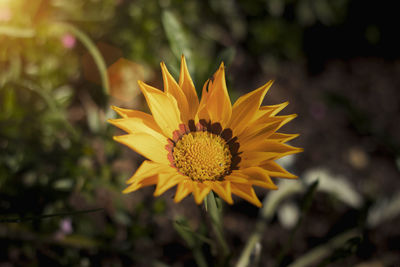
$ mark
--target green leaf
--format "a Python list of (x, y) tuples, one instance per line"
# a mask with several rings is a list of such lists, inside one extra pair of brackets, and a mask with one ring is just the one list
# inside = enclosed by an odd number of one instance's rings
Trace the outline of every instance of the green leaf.
[(190, 226), (185, 218), (177, 219), (174, 223), (174, 227), (181, 236), (187, 243), (190, 247), (198, 245), (199, 242), (196, 241), (196, 239), (199, 241), (210, 244), (213, 244), (213, 241), (205, 236), (201, 234), (194, 231)]
[(172, 12), (165, 10), (162, 14), (162, 23), (172, 51), (175, 56), (180, 60), (181, 54), (185, 55), (186, 58), (189, 62), (191, 57), (191, 52), (189, 48), (189, 41), (184, 31), (183, 27), (178, 19)]
[(356, 236), (350, 238), (341, 246), (335, 249), (328, 258), (327, 258), (318, 265), (318, 267), (328, 266), (332, 263), (339, 261), (348, 257), (356, 253), (360, 246), (362, 242), (362, 238), (360, 236)]
[(200, 267), (204, 267), (208, 266), (201, 249), (201, 244), (202, 246), (203, 241), (211, 242), (212, 244), (212, 241), (205, 237), (203, 237), (195, 232), (189, 225), (188, 221), (184, 218), (181, 218), (177, 220), (173, 224), (175, 229), (178, 233), (185, 241), (191, 249), (195, 260), (198, 266)]
[[(331, 255), (328, 259), (332, 260), (337, 259), (339, 255), (344, 255), (343, 253), (347, 248), (347, 252), (354, 251), (355, 247), (356, 249), (360, 243), (360, 234), (357, 229), (353, 229), (342, 233), (336, 236), (330, 240), (326, 243), (318, 246), (312, 249), (305, 254), (298, 258), (292, 263), (287, 267), (298, 267), (317, 266), (316, 264), (326, 257)], [(334, 251), (332, 255), (332, 250)], [(320, 263), (324, 264), (325, 262)]]
[(282, 263), (285, 258), (292, 247), (293, 241), (295, 237), (295, 235), (297, 231), (300, 227), (310, 207), (319, 183), (319, 182), (318, 178), (317, 180), (310, 184), (307, 189), (301, 201), (300, 207), (301, 211), (301, 214), (298, 221), (296, 225), (293, 229), (290, 235), (290, 237), (283, 249), (281, 251), (277, 258), (277, 262), (276, 266), (281, 266)]
[(196, 239), (194, 235), (194, 232), (189, 225), (187, 220), (184, 218), (179, 218), (181, 219), (177, 219), (173, 224), (173, 225), (175, 229), (178, 233), (185, 241), (188, 245), (191, 248), (195, 247), (197, 242), (196, 243)]
[(301, 210), (303, 214), (302, 213), (303, 217), (305, 212), (306, 213), (309, 209), (311, 205), (315, 193), (319, 183), (319, 182), (318, 178), (317, 180), (310, 184), (301, 202)]

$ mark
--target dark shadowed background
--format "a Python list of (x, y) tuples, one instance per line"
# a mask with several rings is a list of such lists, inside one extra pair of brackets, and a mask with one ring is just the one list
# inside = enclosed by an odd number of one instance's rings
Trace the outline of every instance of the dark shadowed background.
[[(258, 196), (271, 204), (266, 228), (261, 245), (260, 266), (348, 266), (369, 267), (398, 266), (400, 259), (400, 155), (400, 42), (398, 37), (399, 17), (394, 1), (308, 0), (210, 0), (204, 1), (156, 0), (0, 0), (0, 266), (193, 266), (194, 260), (189, 248), (174, 229), (174, 220), (186, 220), (193, 229), (206, 229), (204, 211), (190, 196), (177, 205), (173, 201), (175, 188), (156, 198), (152, 196), (154, 188), (146, 188), (125, 196), (120, 192), (143, 158), (112, 140), (112, 136), (121, 133), (105, 121), (116, 116), (110, 105), (149, 111), (135, 81), (141, 80), (162, 89), (160, 62), (165, 61), (172, 74), (177, 78), (181, 53), (185, 55), (198, 92), (223, 60), (226, 65), (227, 82), (233, 100), (273, 79), (274, 83), (263, 104), (291, 103), (280, 114), (298, 113), (298, 117), (283, 128), (282, 132), (302, 134), (290, 144), (305, 148), (303, 153), (279, 161), (283, 166), (300, 177), (295, 181), (275, 180), (281, 189), (273, 193), (257, 189)], [(225, 205), (224, 227), (233, 253), (231, 264), (235, 261), (254, 227), (259, 209), (237, 198), (233, 206)], [(204, 249), (211, 266), (212, 254), (204, 245)]]

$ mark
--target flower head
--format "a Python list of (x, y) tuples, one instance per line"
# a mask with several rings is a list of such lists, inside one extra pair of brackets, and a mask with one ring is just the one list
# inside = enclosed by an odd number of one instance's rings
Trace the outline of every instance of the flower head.
[(288, 172), (278, 165), (275, 160), (289, 154), (299, 153), (303, 150), (284, 143), (298, 136), (293, 134), (276, 133), (278, 129), (297, 116), (296, 115), (276, 116), (288, 103), (269, 106), (261, 106), (264, 97), (271, 85), (272, 81), (249, 93), (240, 97), (232, 107), (225, 82), (225, 68), (223, 62), (212, 78), (204, 84), (200, 102), (188, 71), (184, 56), (182, 56), (179, 81), (177, 83), (168, 71), (164, 63), (161, 64), (164, 92), (140, 81), (138, 83), (151, 111), (152, 115), (139, 111), (112, 107), (122, 118), (109, 120), (109, 122), (127, 132), (128, 134), (114, 137), (115, 140), (127, 146), (147, 158), (127, 182), (128, 186), (123, 193), (129, 193), (146, 186), (156, 185), (154, 196), (160, 195), (172, 187), (177, 186), (174, 201), (179, 202), (192, 192), (197, 204), (201, 203), (205, 196), (212, 190), (229, 204), (233, 204), (232, 193), (259, 207), (261, 203), (254, 192), (253, 185), (269, 189), (278, 189), (270, 177), (296, 178), (296, 176)]

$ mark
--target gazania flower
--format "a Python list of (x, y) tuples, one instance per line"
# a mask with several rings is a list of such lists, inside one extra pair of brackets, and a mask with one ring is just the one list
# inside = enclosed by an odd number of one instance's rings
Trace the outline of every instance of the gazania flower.
[(177, 186), (174, 201), (179, 202), (192, 192), (197, 205), (201, 203), (205, 196), (212, 190), (229, 204), (233, 204), (232, 193), (259, 207), (261, 203), (254, 192), (253, 185), (269, 189), (278, 189), (270, 177), (296, 178), (296, 176), (288, 172), (278, 165), (275, 160), (286, 155), (300, 152), (303, 150), (284, 143), (298, 136), (293, 134), (276, 133), (278, 129), (297, 116), (296, 115), (276, 116), (288, 103), (269, 106), (261, 106), (264, 97), (271, 85), (272, 81), (251, 92), (240, 97), (232, 107), (226, 86), (224, 66), (223, 62), (211, 79), (207, 80), (203, 88), (200, 103), (183, 55), (182, 55), (179, 82), (175, 80), (168, 71), (164, 63), (161, 64), (164, 92), (140, 81), (138, 83), (151, 111), (152, 115), (139, 111), (112, 107), (122, 118), (108, 121), (129, 134), (114, 137), (115, 140), (129, 147), (146, 158), (136, 172), (126, 183), (130, 185), (122, 192), (129, 193), (149, 185), (156, 185), (154, 195), (159, 196), (172, 187)]

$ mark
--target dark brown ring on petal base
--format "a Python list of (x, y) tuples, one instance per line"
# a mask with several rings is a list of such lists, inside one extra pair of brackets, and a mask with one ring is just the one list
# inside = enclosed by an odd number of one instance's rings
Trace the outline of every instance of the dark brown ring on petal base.
[[(173, 132), (172, 139), (168, 139), (168, 143), (165, 147), (168, 152), (167, 157), (171, 164), (171, 166), (175, 168), (181, 173), (178, 167), (176, 166), (173, 154), (174, 152), (174, 148), (178, 141), (180, 141), (186, 134), (198, 132), (208, 132), (221, 138), (225, 141), (231, 155), (231, 161), (229, 169), (223, 174), (219, 177), (212, 180), (223, 180), (225, 176), (230, 174), (233, 170), (237, 170), (241, 159), (239, 150), (240, 146), (239, 142), (237, 137), (233, 137), (232, 130), (228, 128), (222, 129), (221, 123), (211, 123), (201, 119), (199, 123), (195, 124), (193, 120), (190, 120), (187, 125), (183, 124), (179, 124), (179, 129)], [(203, 180), (197, 179), (190, 178), (195, 181), (203, 182)], [(181, 174), (185, 175), (184, 173)]]

